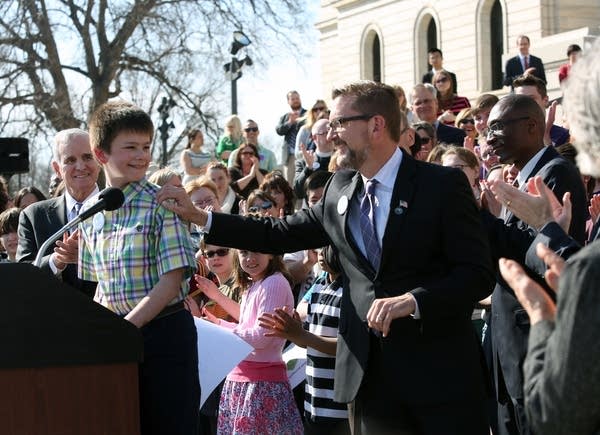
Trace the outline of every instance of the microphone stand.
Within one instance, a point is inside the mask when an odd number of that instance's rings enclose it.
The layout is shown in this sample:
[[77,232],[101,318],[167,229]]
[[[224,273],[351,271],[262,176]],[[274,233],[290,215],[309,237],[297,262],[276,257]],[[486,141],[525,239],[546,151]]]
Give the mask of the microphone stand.
[[69,222],[65,225],[59,230],[47,239],[42,245],[38,251],[37,255],[33,263],[33,265],[37,267],[41,267],[42,258],[44,257],[44,254],[50,246],[56,242],[65,233],[80,223],[82,220],[78,215],[78,217]]

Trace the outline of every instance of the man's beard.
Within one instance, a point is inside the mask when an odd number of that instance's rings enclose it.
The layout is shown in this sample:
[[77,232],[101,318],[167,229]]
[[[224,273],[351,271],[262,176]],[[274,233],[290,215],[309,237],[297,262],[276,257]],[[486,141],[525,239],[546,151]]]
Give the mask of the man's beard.
[[367,159],[366,153],[366,149],[361,150],[360,152],[350,149],[346,143],[342,141],[337,143],[345,148],[345,153],[341,154],[341,152],[337,160],[338,165],[342,168],[359,170]]

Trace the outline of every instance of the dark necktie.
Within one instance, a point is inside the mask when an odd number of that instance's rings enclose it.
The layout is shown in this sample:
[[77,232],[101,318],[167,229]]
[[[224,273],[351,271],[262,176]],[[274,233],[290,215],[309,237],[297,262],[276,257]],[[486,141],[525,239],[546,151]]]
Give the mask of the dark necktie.
[[381,249],[378,239],[374,213],[375,187],[378,181],[374,179],[372,180],[368,180],[366,184],[365,193],[360,205],[360,226],[365,247],[366,255],[373,268],[378,271],[381,257]]
[[528,56],[525,56],[524,59],[524,67],[526,71],[529,67]]
[[73,212],[74,212],[76,216],[78,216],[80,212],[81,208],[83,204],[77,201],[73,208]]

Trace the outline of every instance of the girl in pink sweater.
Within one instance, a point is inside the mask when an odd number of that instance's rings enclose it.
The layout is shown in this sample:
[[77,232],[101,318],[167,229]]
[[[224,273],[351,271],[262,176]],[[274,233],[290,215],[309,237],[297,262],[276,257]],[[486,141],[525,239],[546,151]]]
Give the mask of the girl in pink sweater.
[[244,290],[239,304],[223,295],[212,281],[197,275],[198,286],[208,296],[224,308],[232,317],[239,319],[239,323],[232,323],[217,318],[208,312],[204,313],[208,320],[232,331],[252,346],[254,350],[230,372],[225,381],[220,400],[217,433],[222,434],[253,434],[266,433],[289,434],[302,434],[303,430],[300,415],[294,400],[282,355],[285,340],[281,338],[264,336],[269,331],[258,325],[257,319],[264,312],[272,312],[277,307],[294,305],[293,297],[281,256],[240,250],[234,257],[234,272],[235,284]]

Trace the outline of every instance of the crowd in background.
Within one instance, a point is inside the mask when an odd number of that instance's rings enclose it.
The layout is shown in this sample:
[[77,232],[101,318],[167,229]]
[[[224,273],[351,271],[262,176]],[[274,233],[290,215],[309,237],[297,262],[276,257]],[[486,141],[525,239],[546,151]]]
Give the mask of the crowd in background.
[[[291,252],[278,256],[208,244],[202,237],[202,228],[190,222],[187,229],[196,255],[195,274],[189,280],[190,289],[184,304],[191,313],[231,330],[256,349],[219,385],[201,410],[200,433],[266,433],[281,433],[338,434],[352,433],[352,407],[333,401],[336,343],[344,281],[343,270],[332,247]],[[410,158],[463,171],[478,206],[499,222],[492,225],[521,225],[505,202],[499,201],[490,187],[502,182],[524,191],[528,175],[535,175],[534,167],[548,147],[554,151],[564,172],[574,171],[576,151],[566,121],[554,119],[558,101],[549,102],[543,68],[529,53],[529,37],[518,37],[519,55],[506,66],[507,83],[515,95],[525,95],[536,103],[532,107],[511,95],[500,100],[493,94],[482,94],[472,101],[458,93],[457,76],[444,69],[441,49],[429,50],[430,72],[410,90],[394,86],[400,107],[400,138],[397,146]],[[260,126],[254,121],[233,115],[224,120],[224,132],[214,147],[206,147],[202,128],[191,128],[177,167],[156,168],[147,172],[148,181],[159,186],[171,185],[184,188],[194,206],[209,211],[280,219],[318,203],[333,173],[349,169],[337,153],[329,134],[353,119],[330,119],[326,99],[318,99],[306,110],[297,91],[287,93],[288,112],[265,128],[277,129],[286,158],[278,164],[272,150],[260,142]],[[503,354],[511,351],[511,341],[493,343],[498,300],[490,297],[473,304],[472,329],[480,337],[489,377],[483,381],[489,393],[490,428],[495,434],[538,434],[530,424],[524,405],[522,374],[510,374],[504,364],[521,364],[527,349],[518,347],[514,361]],[[4,262],[31,261],[20,249],[24,211],[34,203],[66,195],[80,202],[71,191],[71,183],[77,183],[75,172],[85,170],[83,163],[73,168],[61,160],[66,141],[54,145],[54,170],[64,183],[43,190],[30,185],[11,195],[4,180],[0,184],[0,238]],[[598,178],[577,174],[577,181],[569,177],[568,186],[552,186],[565,178],[545,180],[563,201],[562,192],[568,191],[573,205],[571,235],[583,245],[594,238],[600,214],[600,186]],[[528,149],[532,157],[517,167],[494,142],[507,125],[537,116],[537,107],[545,116],[539,140]],[[307,347],[306,383],[293,392],[280,366],[282,351],[287,341]],[[568,47],[569,63],[560,68],[560,82],[564,82],[582,50],[577,46]],[[506,115],[507,106],[524,115],[490,123],[500,113]],[[526,316],[516,322],[526,344],[529,325]],[[59,255],[50,260],[54,267],[64,259]],[[497,237],[512,237],[511,230]],[[510,150],[515,155],[526,151]],[[511,288],[499,278],[499,284]],[[91,196],[92,188],[83,197]]]

